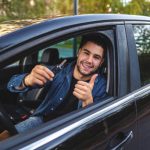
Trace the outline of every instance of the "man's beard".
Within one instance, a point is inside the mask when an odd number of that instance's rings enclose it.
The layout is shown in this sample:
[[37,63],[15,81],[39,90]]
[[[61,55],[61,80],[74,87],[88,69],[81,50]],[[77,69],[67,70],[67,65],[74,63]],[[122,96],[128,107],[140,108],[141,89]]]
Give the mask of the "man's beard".
[[79,65],[77,63],[77,69],[80,73],[81,74],[85,76],[86,77],[88,77],[98,72],[98,69],[99,67],[92,71],[88,73],[86,73],[82,72]]

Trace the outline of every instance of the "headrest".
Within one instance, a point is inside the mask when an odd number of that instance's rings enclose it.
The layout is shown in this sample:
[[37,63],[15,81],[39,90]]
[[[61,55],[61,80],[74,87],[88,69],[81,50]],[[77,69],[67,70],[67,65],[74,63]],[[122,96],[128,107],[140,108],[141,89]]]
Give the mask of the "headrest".
[[59,59],[59,53],[57,48],[49,48],[45,50],[42,55],[42,63],[46,63],[50,65],[54,65],[58,63]]
[[30,69],[30,66],[37,64],[37,52],[36,54],[32,54],[28,56],[27,56],[20,60],[19,65],[22,66],[22,70],[23,72],[27,72],[30,71],[31,67]]

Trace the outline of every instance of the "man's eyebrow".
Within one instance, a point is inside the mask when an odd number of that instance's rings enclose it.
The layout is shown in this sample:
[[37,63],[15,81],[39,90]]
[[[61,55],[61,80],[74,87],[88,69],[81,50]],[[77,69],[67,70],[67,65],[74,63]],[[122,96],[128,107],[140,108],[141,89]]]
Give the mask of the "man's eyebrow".
[[[102,59],[102,56],[97,54],[93,54],[97,57],[101,57],[99,58]],[[91,52],[87,49],[85,48],[82,50],[89,52],[89,53]]]
[[89,52],[91,52],[87,49],[85,48],[82,50]]

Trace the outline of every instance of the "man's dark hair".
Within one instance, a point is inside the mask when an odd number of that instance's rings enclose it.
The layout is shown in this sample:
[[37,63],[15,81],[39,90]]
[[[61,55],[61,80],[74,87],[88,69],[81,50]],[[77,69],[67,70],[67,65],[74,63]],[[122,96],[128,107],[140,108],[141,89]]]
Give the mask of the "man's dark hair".
[[93,33],[89,34],[83,35],[81,40],[79,48],[81,48],[89,41],[94,43],[100,46],[104,49],[104,52],[106,50],[106,46],[104,38],[99,34],[97,33]]

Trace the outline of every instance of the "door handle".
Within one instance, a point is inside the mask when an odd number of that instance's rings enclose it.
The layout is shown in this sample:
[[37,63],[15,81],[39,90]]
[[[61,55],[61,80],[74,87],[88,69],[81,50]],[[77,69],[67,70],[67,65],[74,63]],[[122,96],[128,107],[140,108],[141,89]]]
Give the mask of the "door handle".
[[121,150],[124,145],[131,140],[132,140],[133,136],[133,131],[130,131],[126,137],[125,135],[125,137],[120,143],[115,146],[116,147],[111,148],[111,150]]

